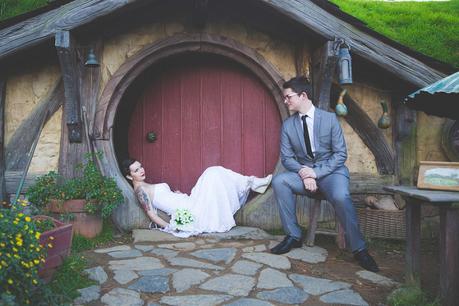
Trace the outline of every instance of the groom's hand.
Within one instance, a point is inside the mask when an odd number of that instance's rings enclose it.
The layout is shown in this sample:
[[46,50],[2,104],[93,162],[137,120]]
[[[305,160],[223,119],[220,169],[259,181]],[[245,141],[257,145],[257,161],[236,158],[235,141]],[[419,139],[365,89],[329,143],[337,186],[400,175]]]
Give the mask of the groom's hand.
[[307,166],[303,166],[299,171],[298,173],[303,180],[308,178],[312,178],[315,179],[317,177],[315,171],[311,168]]
[[316,192],[318,188],[316,182],[316,180],[312,178],[307,178],[303,180],[304,186],[306,190],[312,192]]

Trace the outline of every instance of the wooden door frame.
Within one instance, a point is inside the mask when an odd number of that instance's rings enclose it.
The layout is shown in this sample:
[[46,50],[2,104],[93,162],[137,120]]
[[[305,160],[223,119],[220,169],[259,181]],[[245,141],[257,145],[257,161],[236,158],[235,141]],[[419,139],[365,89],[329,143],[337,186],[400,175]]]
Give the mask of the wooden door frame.
[[[220,55],[238,62],[254,73],[267,88],[274,98],[282,120],[290,116],[283,102],[282,93],[282,85],[284,81],[280,73],[258,52],[238,42],[226,37],[200,33],[202,34],[179,34],[156,42],[147,46],[131,57],[122,65],[108,81],[97,104],[96,115],[91,134],[96,150],[104,152],[104,158],[99,164],[104,174],[112,176],[122,190],[125,197],[125,204],[120,206],[113,215],[113,219],[120,228],[128,230],[144,225],[146,218],[138,205],[132,188],[124,178],[119,168],[113,142],[113,128],[118,107],[128,87],[148,68],[171,56],[189,53],[206,53]],[[274,172],[279,171],[280,165],[279,161]]]

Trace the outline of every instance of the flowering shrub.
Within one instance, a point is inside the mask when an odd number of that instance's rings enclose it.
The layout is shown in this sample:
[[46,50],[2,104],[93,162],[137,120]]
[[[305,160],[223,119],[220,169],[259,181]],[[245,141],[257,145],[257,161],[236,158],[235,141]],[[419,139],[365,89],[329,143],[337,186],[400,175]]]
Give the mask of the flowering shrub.
[[[122,193],[113,178],[102,175],[95,163],[92,159],[91,155],[85,155],[85,162],[77,166],[83,173],[82,177],[76,177],[71,179],[65,180],[56,173],[52,171],[45,175],[37,178],[34,185],[30,186],[26,195],[30,202],[39,207],[45,207],[51,199],[61,200],[84,199],[89,200],[85,206],[85,211],[92,214],[99,214],[104,218],[108,218],[116,207],[124,201]],[[101,154],[97,153],[99,158],[103,158]]]
[[[52,243],[42,247],[39,242],[41,232],[37,230],[37,225],[30,216],[24,214],[17,206],[13,205],[10,209],[0,209],[0,290],[2,294],[0,298],[0,304],[16,305],[28,305],[31,303],[30,298],[40,282],[38,275],[38,267],[45,261],[46,251],[46,247],[52,247]],[[23,206],[27,205],[22,201]]]

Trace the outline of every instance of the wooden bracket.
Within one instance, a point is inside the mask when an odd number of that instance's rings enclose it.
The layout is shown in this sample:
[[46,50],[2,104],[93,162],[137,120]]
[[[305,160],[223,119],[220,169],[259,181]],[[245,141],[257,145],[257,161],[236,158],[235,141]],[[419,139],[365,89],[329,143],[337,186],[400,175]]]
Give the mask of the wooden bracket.
[[80,106],[79,85],[78,71],[77,67],[75,42],[70,32],[68,31],[60,31],[55,34],[55,43],[63,77],[65,97],[64,106],[64,112],[65,120],[68,130],[68,135],[70,143],[78,143],[82,142],[82,126]]
[[313,100],[318,108],[323,109],[328,111],[330,107],[330,92],[336,68],[336,64],[338,60],[337,50],[336,46],[338,42],[336,41],[328,41],[314,53],[313,58]]

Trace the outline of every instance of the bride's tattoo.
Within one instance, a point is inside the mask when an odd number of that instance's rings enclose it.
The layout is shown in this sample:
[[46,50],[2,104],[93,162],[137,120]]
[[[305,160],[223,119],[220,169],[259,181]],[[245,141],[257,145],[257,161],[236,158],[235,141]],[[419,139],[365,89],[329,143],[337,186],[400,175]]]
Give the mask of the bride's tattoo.
[[151,210],[150,200],[147,193],[142,189],[144,188],[139,188],[135,191],[136,193],[136,195],[140,203],[142,204],[143,208],[146,212]]

